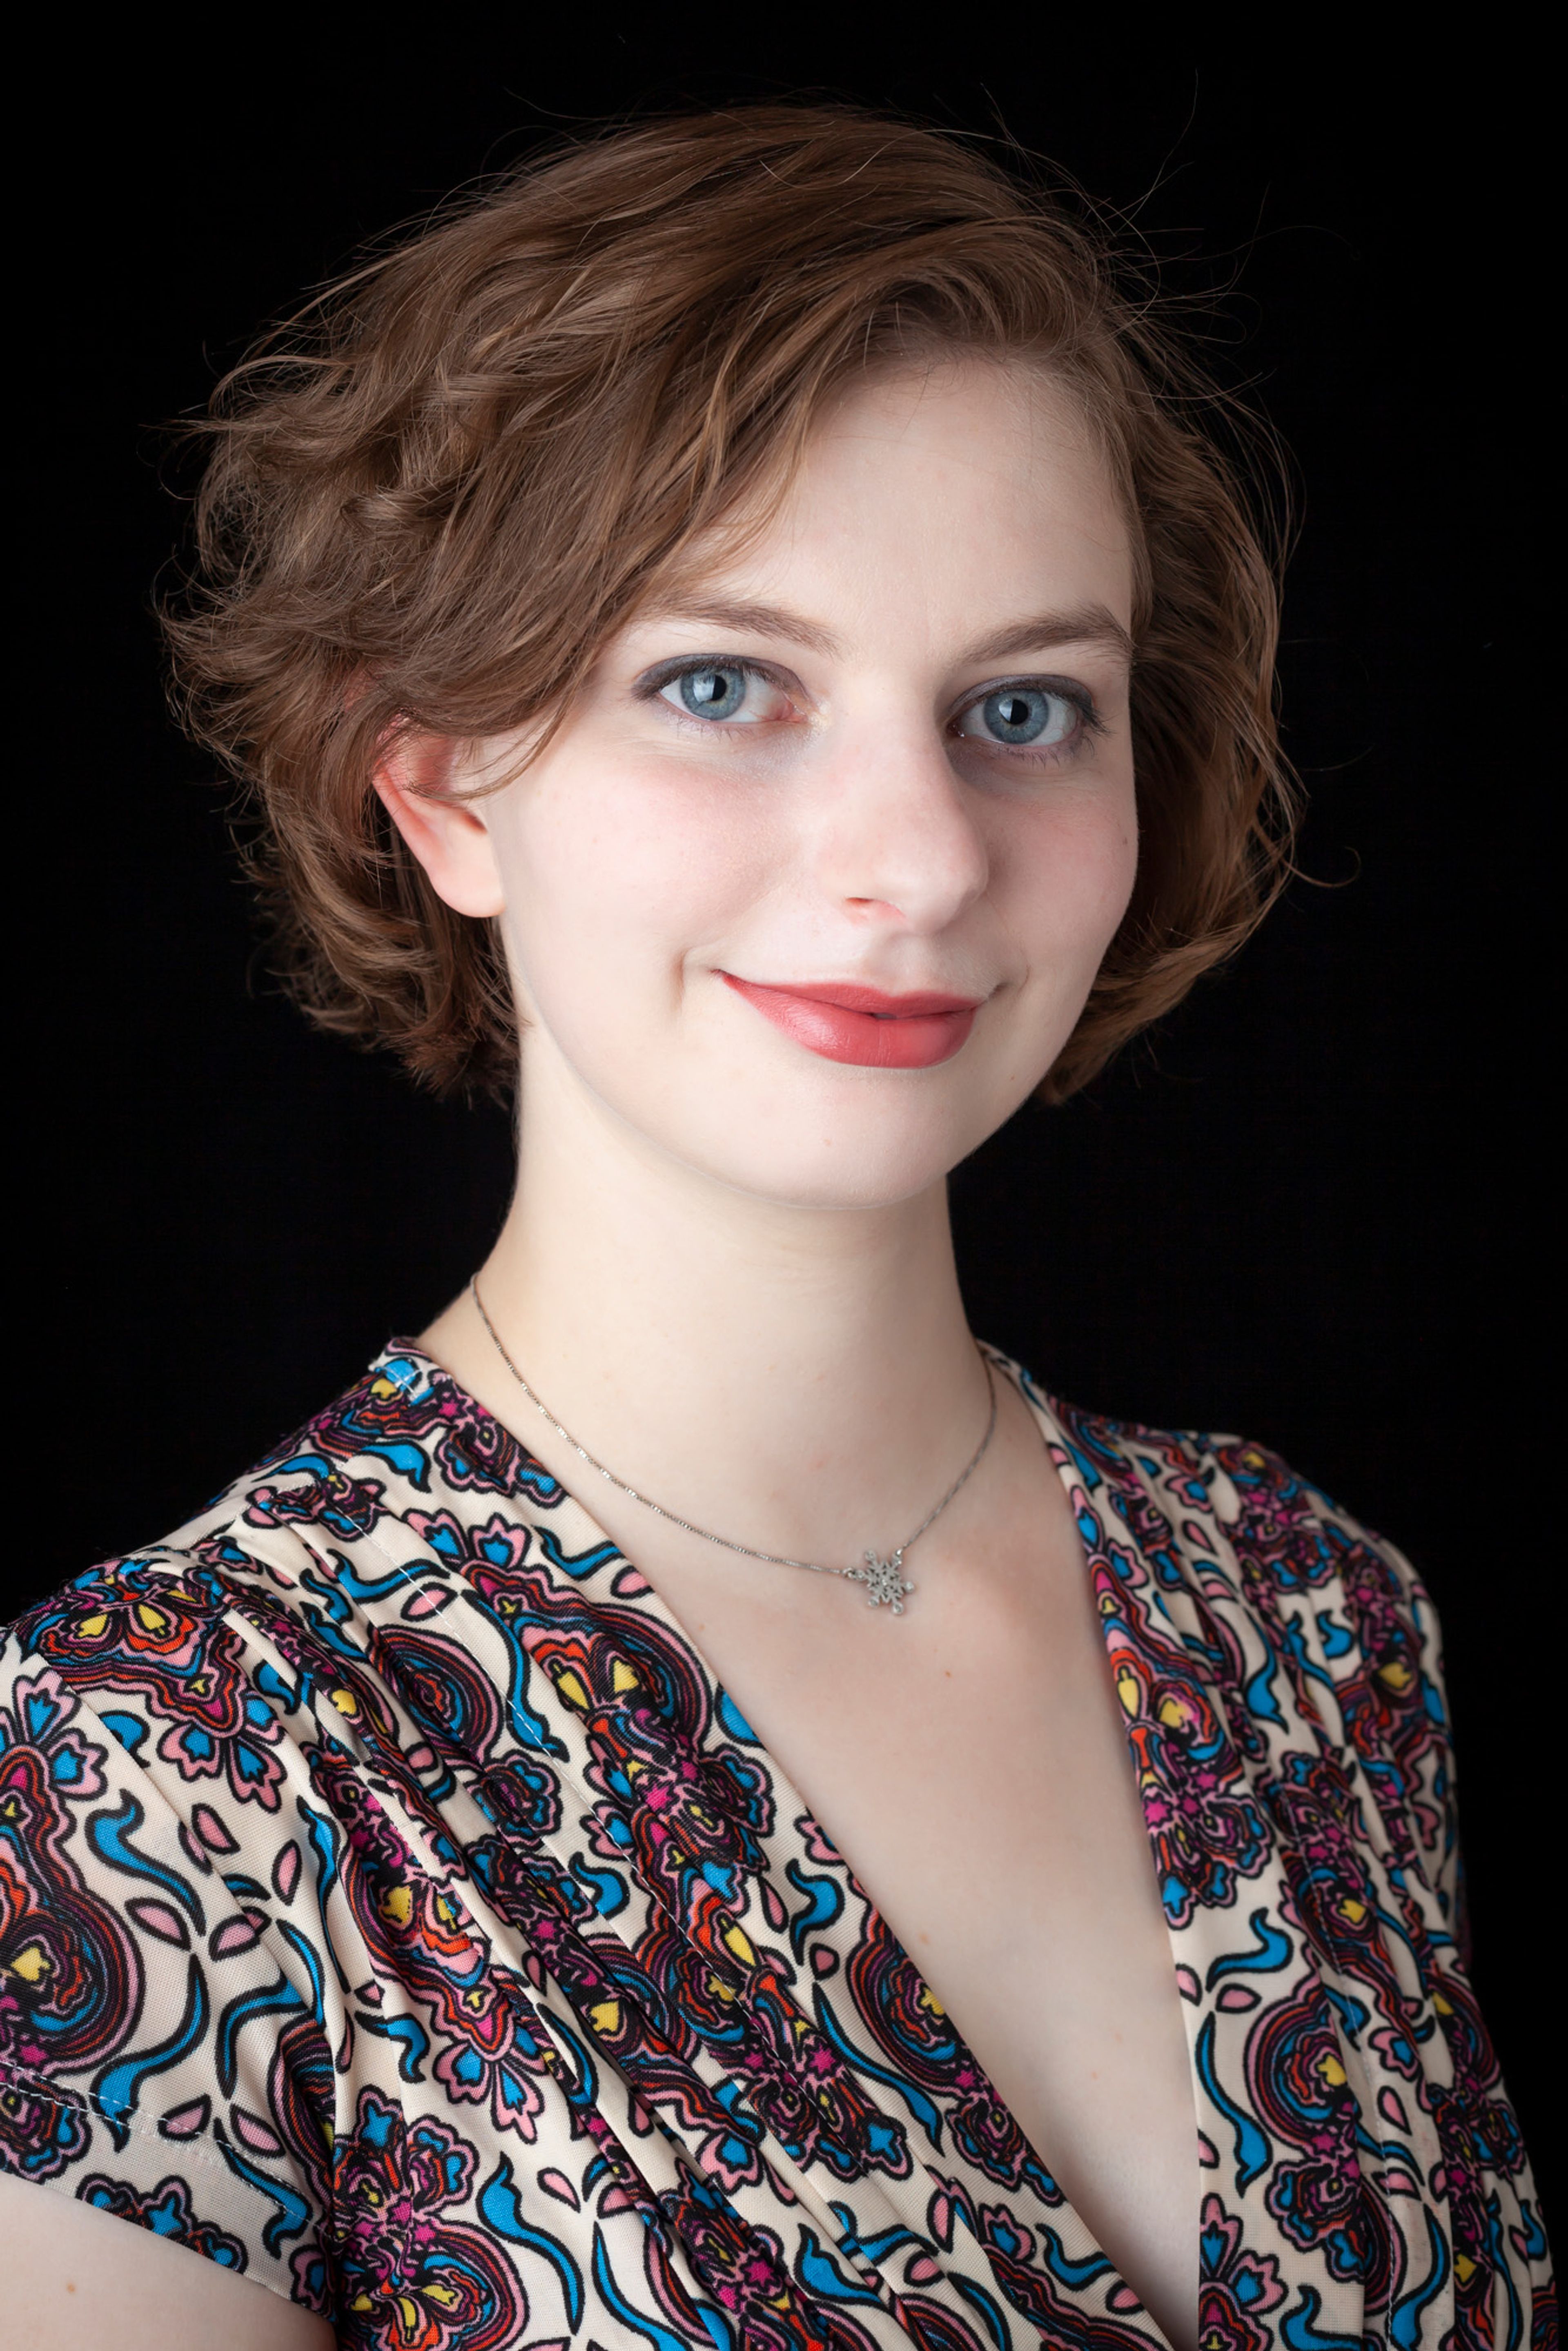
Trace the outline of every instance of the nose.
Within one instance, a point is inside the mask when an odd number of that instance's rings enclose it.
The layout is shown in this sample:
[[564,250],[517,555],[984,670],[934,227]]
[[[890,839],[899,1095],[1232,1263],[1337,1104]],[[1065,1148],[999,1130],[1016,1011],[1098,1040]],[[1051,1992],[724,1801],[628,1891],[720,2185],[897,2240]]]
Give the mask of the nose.
[[910,721],[894,728],[884,724],[848,729],[824,764],[817,803],[819,884],[855,921],[930,935],[943,931],[986,891],[990,863],[974,802],[953,769],[945,739],[934,721]]

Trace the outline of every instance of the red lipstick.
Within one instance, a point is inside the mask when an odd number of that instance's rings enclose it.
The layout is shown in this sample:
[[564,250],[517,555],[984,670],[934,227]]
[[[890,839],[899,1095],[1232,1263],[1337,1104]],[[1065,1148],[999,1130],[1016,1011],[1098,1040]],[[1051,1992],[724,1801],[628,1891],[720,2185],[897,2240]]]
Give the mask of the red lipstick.
[[768,985],[719,973],[726,984],[790,1039],[825,1059],[847,1064],[894,1069],[935,1067],[956,1054],[967,1040],[981,1000],[932,991],[914,991],[899,996],[853,983]]

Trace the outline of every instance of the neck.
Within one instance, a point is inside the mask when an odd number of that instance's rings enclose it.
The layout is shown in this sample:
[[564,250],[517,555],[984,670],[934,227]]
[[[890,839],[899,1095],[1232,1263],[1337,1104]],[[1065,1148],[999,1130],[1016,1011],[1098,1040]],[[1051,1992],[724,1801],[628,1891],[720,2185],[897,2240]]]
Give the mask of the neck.
[[[528,1102],[520,1124],[518,1184],[504,1228],[478,1280],[486,1310],[507,1352],[559,1420],[620,1478],[714,1531],[800,1556],[842,1562],[903,1539],[979,1437],[987,1405],[986,1382],[962,1311],[944,1185],[892,1206],[810,1207],[745,1196],[674,1161],[592,1100]],[[511,1378],[470,1301],[459,1301],[426,1335],[433,1351],[532,1446],[545,1434],[538,1415]]]

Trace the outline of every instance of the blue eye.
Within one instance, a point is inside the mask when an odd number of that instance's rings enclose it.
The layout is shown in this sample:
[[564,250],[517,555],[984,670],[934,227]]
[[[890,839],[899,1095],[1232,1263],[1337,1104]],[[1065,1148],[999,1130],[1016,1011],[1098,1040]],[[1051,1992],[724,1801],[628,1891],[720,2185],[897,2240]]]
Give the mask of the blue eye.
[[797,715],[789,693],[764,670],[744,659],[700,658],[689,665],[665,672],[651,690],[676,713],[714,724],[761,728]]
[[714,720],[727,720],[736,716],[745,699],[749,680],[747,672],[739,667],[716,666],[685,672],[669,683],[677,689],[683,707],[694,716]]
[[964,736],[1010,746],[1049,747],[1067,739],[1082,721],[1082,713],[1065,695],[1028,684],[999,686],[961,714],[957,731]]

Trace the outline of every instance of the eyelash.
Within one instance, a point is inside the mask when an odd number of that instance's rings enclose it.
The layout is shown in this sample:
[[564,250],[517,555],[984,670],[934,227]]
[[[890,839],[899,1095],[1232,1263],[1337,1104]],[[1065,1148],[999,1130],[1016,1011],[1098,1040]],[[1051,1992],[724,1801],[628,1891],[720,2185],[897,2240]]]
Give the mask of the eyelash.
[[[1013,688],[1042,689],[1066,702],[1079,714],[1080,732],[1075,741],[1106,733],[1106,726],[1089,691],[1069,681],[1048,676],[1009,676],[988,682],[954,712],[946,724],[951,726],[988,697]],[[737,670],[788,694],[790,688],[781,672],[751,657],[713,655],[683,658],[657,665],[636,683],[638,699],[651,702],[662,698],[665,688],[681,677],[720,668]],[[1034,760],[1071,750],[1075,742],[1048,747],[1044,752],[993,742],[984,746],[989,753],[1006,758]],[[703,732],[727,731],[723,721],[695,719],[666,704],[677,724]]]
[[1069,680],[1048,675],[1023,674],[988,681],[978,692],[970,695],[947,723],[952,726],[985,701],[1011,690],[1040,690],[1069,705],[1078,714],[1079,730],[1068,742],[1039,751],[1030,746],[1015,747],[992,741],[985,746],[988,752],[1022,758],[1050,757],[1052,751],[1065,755],[1079,746],[1083,739],[1104,735],[1108,730],[1090,691]]
[[[784,674],[768,664],[747,657],[712,654],[694,658],[685,657],[657,665],[637,681],[636,690],[639,699],[652,701],[659,699],[666,687],[684,675],[695,675],[716,670],[734,670],[774,686],[779,692],[789,694],[791,688]],[[674,716],[708,732],[723,727],[724,722],[686,718],[685,714],[674,710]]]

